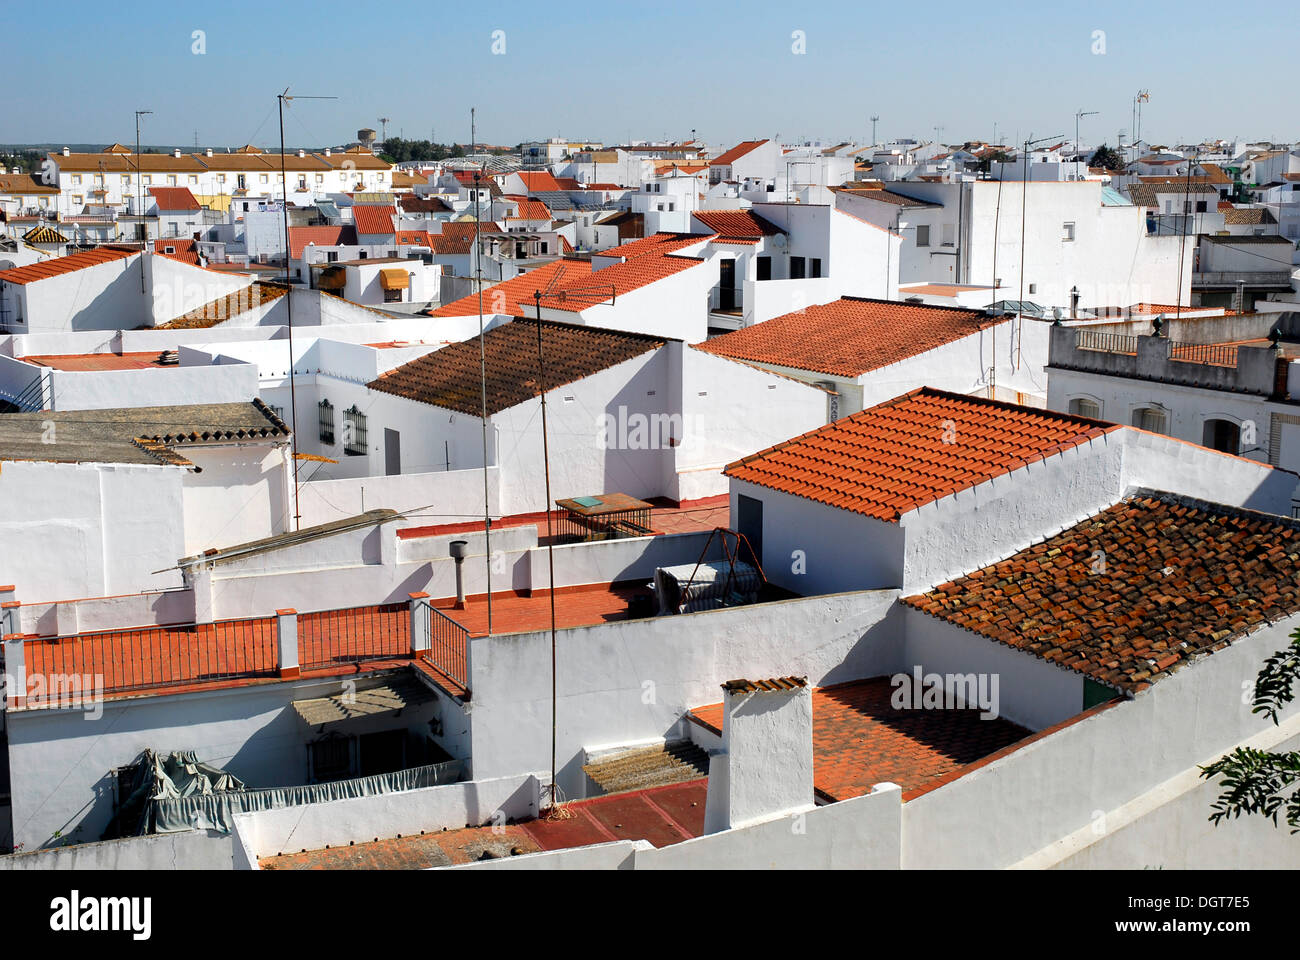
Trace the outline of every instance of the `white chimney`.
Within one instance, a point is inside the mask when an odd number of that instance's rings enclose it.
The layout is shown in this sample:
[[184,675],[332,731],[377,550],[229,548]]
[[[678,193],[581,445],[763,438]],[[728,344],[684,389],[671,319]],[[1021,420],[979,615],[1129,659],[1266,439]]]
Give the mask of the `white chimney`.
[[328,158],[331,154],[331,150],[328,146],[324,150],[324,155]]
[[173,158],[181,158],[181,151],[179,148],[175,148],[173,152]]
[[300,148],[298,151],[298,155],[300,158],[305,157],[306,153],[305,154],[305,150]]
[[65,146],[62,150],[62,155],[66,157],[70,155],[70,151],[69,147]]
[[204,154],[208,157],[212,157],[213,155],[213,151],[211,148],[207,148]]
[[814,799],[811,689],[805,677],[792,676],[755,681],[733,680],[723,684],[722,750],[711,754],[705,814],[705,833],[713,833],[813,809]]

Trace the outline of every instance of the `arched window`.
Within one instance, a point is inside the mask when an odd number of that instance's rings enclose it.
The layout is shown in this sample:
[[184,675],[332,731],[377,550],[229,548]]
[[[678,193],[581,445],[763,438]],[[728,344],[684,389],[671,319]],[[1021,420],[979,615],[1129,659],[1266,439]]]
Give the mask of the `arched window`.
[[1168,418],[1167,413],[1164,409],[1157,406],[1147,406],[1134,409],[1132,419],[1132,426],[1155,433],[1168,434]]
[[1087,397],[1075,397],[1070,400],[1068,412],[1073,415],[1096,419],[1100,418],[1102,410],[1100,402],[1095,399]]
[[1203,425],[1203,434],[1202,445],[1218,451],[1234,454],[1239,454],[1241,447],[1241,432],[1240,425],[1232,420],[1221,419],[1207,419]]

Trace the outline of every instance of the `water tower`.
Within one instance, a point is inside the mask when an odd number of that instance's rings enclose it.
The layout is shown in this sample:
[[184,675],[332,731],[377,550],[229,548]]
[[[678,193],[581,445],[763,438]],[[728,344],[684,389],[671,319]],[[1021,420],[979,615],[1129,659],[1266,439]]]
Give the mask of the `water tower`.
[[376,139],[376,131],[370,128],[362,128],[357,131],[357,136],[358,140],[362,146],[368,149],[372,148]]

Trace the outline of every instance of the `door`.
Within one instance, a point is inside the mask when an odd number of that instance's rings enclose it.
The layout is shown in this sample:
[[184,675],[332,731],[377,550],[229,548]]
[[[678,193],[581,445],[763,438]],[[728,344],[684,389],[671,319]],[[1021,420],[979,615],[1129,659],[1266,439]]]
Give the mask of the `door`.
[[398,771],[404,769],[404,746],[407,732],[403,729],[364,734],[359,737],[359,773],[361,777]]
[[[738,495],[738,512],[737,531],[746,538],[753,550],[755,558],[762,564],[762,501],[743,495]],[[741,558],[746,560],[747,556],[742,547]]]
[[771,279],[771,256],[759,256],[756,262],[756,280],[761,281],[766,281]]
[[386,427],[384,433],[385,463],[385,474],[391,476],[401,474],[400,439],[400,432]]
[[735,261],[730,259],[720,260],[719,269],[719,311],[733,311],[735,307]]

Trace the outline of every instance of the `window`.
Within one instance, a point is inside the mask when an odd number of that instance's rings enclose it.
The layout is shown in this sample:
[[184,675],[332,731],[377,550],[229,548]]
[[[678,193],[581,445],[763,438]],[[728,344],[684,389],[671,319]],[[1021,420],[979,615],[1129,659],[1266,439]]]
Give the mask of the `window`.
[[84,200],[83,196],[79,194],[73,195],[72,200],[74,205],[79,205],[83,204]]
[[217,174],[217,182],[220,184],[224,184],[226,181],[226,174]]
[[123,186],[129,186],[131,181],[130,175],[121,175],[120,179]]
[[81,175],[75,174],[72,177],[72,181],[73,185],[80,185],[82,181]]
[[810,258],[809,263],[809,269],[808,276],[812,278],[820,278],[822,275],[822,262],[820,258]]
[[805,259],[800,256],[791,256],[789,263],[789,274],[791,279],[801,279],[805,277]]
[[188,183],[192,185],[197,185],[198,179],[196,175],[189,175],[188,178]]
[[327,263],[332,263],[337,262],[339,255],[337,251],[326,251]]
[[325,782],[345,779],[352,775],[352,738],[335,734],[331,734],[322,739],[309,744],[311,777],[314,782]]
[[916,229],[916,245],[919,247],[929,247],[930,243],[930,229],[929,225],[918,225]]
[[398,289],[384,289],[384,302],[402,302],[402,290]]
[[345,449],[345,455],[363,455],[367,454],[366,416],[354,405],[344,411],[344,424],[343,428]]
[[150,185],[152,181],[151,175],[142,175],[141,180],[142,184],[146,185]]
[[1065,242],[1073,242],[1075,239],[1075,222],[1065,222],[1063,225],[1063,229],[1062,240]]
[[1037,294],[1037,283],[1030,283],[1028,286],[1028,294]]
[[269,183],[269,176],[266,174],[260,174],[260,183]]
[[1088,398],[1074,398],[1069,401],[1069,413],[1073,415],[1095,419],[1099,419],[1101,415],[1101,405],[1098,401]]
[[1208,419],[1204,422],[1202,445],[1215,450],[1236,455],[1240,452],[1240,426],[1235,422],[1224,419]]
[[358,255],[358,259],[364,260],[368,258],[368,252],[363,250],[364,251],[359,251]]
[[324,180],[324,174],[315,174],[315,182],[318,184],[323,184]]
[[319,427],[319,439],[322,444],[331,446],[335,444],[335,431],[334,406],[327,400],[322,400],[318,405]]
[[1196,202],[1195,208],[1195,212],[1199,213],[1203,213],[1207,212],[1207,201],[1202,200]]
[[177,186],[177,177],[174,175],[167,175],[167,184],[170,186]]
[[657,203],[657,211],[659,212],[663,212],[664,210],[664,205],[663,203],[659,203],[658,205]]
[[941,245],[947,247],[951,247],[955,245],[954,239],[955,237],[955,225],[950,223],[943,224],[941,233],[942,237]]
[[1132,420],[1132,426],[1155,433],[1163,434],[1167,433],[1167,416],[1165,411],[1158,407],[1139,407],[1134,410]]

